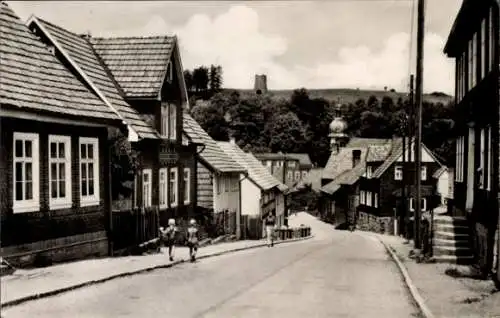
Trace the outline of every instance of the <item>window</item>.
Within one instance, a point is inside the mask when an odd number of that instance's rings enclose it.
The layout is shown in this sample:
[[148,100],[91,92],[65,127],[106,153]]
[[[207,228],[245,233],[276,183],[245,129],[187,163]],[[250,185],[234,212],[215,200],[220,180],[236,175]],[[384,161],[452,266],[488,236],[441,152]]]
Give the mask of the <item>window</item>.
[[425,181],[427,178],[427,166],[422,166],[421,169],[421,180]]
[[71,138],[68,136],[63,136],[49,135],[49,147],[48,151],[49,155],[49,192],[50,194],[49,205],[51,209],[58,208],[67,208],[71,207]]
[[288,171],[287,173],[287,177],[289,180],[293,180],[293,171]]
[[190,201],[190,169],[188,168],[184,168],[184,203],[189,203]]
[[172,104],[170,104],[169,107],[169,139],[176,139],[176,125],[177,121],[176,114],[176,105]]
[[267,166],[267,167],[271,168],[272,166],[272,161],[268,160],[269,161],[265,161]]
[[143,190],[142,195],[143,203],[143,207],[151,207],[152,203],[152,186],[151,182],[152,174],[152,170],[150,169],[144,169],[143,172],[143,185],[142,183]]
[[170,83],[172,83],[173,79],[174,69],[173,70],[173,65],[171,61],[168,62],[167,71],[167,81]]
[[378,193],[374,193],[374,207],[377,208],[378,208]]
[[394,175],[394,179],[397,180],[402,180],[403,178],[403,171],[402,166],[395,166]]
[[466,56],[466,52],[463,52],[462,55],[462,60],[461,67],[462,65],[461,76],[461,96],[462,98],[465,96],[467,87],[467,80],[466,82],[467,76],[467,70],[466,63],[467,61]]
[[477,73],[476,69],[477,63],[476,57],[477,59],[477,33],[474,33],[473,37],[472,38],[469,42],[469,53],[468,62],[469,69],[468,67],[469,79],[469,84],[468,86],[469,90],[473,88],[476,84],[476,77]]
[[489,30],[489,64],[490,70],[493,70],[494,65],[495,61],[495,53],[494,55],[495,50],[496,40],[495,40],[494,19],[494,10],[493,5],[490,9],[489,16],[489,24],[488,22]]
[[[421,203],[420,210],[423,211],[427,211],[426,198],[421,198]],[[410,207],[410,211],[415,211],[414,200],[414,198],[410,198],[409,203]]]
[[236,179],[231,179],[233,180],[232,184],[232,188],[231,191],[236,192],[238,192],[239,186],[239,177],[238,179],[234,178]]
[[456,145],[456,150],[455,177],[455,181],[459,182],[463,182],[464,174],[464,146],[465,146],[464,142],[465,138],[464,136],[461,136],[457,138]]
[[294,168],[296,167],[296,163],[293,161],[289,161],[288,164],[289,167]]
[[365,192],[366,191],[362,190],[360,192],[360,202],[361,204],[365,204],[366,203],[365,196]]
[[300,178],[300,174],[301,176],[300,171],[295,171],[295,180],[299,180]]
[[178,184],[177,180],[178,172],[177,167],[172,167],[174,168],[170,168],[169,183],[169,194],[170,206],[176,206],[178,201],[177,200],[178,189],[177,184]]
[[80,182],[81,206],[95,205],[99,204],[99,176],[98,169],[99,165],[98,156],[98,138],[85,138],[81,137],[79,140],[80,156]]
[[491,127],[492,126],[488,127],[488,147],[487,156],[488,160],[487,179],[487,183],[486,181],[487,186],[487,190],[491,190],[491,184],[493,177],[493,158],[492,145],[493,147],[492,139],[492,135],[491,133],[492,129]]
[[167,205],[168,199],[168,195],[167,174],[167,170],[166,168],[162,168],[160,169],[159,170],[159,203],[160,207],[166,207]]
[[484,128],[480,130],[480,153],[478,175],[479,173],[479,188],[483,190],[485,183],[486,170],[485,172],[486,150],[487,145],[486,142],[486,128]]
[[302,178],[303,180],[306,179],[307,175],[307,171],[303,171],[302,174]]
[[487,71],[486,50],[486,37],[487,35],[486,30],[487,32],[486,25],[486,19],[483,19],[481,23],[481,43],[480,47],[481,63],[481,77],[479,78],[484,78],[486,75]]
[[217,194],[221,194],[223,185],[223,182],[222,177],[217,177],[216,181],[217,193]]
[[176,105],[173,104],[163,103],[161,107],[161,127],[160,132],[162,137],[172,139],[176,139]]
[[225,177],[224,180],[224,192],[229,192],[231,187],[231,178],[227,177]]
[[31,212],[39,209],[39,155],[38,148],[39,138],[38,134],[14,132],[13,137],[14,156],[13,161],[13,178],[14,182],[13,189],[13,208],[14,212]]
[[367,204],[368,206],[372,206],[372,193],[373,192],[369,191],[367,193]]
[[371,178],[373,173],[373,167],[371,166],[367,166],[366,175],[367,178]]

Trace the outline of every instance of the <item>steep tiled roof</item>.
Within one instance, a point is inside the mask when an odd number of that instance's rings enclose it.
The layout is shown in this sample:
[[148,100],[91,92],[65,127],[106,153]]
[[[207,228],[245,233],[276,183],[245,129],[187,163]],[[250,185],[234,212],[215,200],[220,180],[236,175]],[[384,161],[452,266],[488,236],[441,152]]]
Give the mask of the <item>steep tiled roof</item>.
[[[380,167],[376,169],[373,175],[373,178],[377,178],[381,177],[386,170],[395,162],[402,156],[403,151],[403,147],[402,138],[398,138],[393,140],[393,144],[391,152],[389,156]],[[426,151],[433,159],[437,164],[441,165],[440,161],[436,157],[423,143],[422,146],[422,151]],[[411,138],[406,145],[406,149],[410,149],[415,143],[415,138]]]
[[272,153],[254,153],[253,155],[259,160],[286,160],[284,159],[290,160],[299,161],[300,164],[300,159],[297,158],[292,156],[292,154]]
[[154,37],[126,37],[104,38],[93,38],[90,40],[96,51],[103,60],[125,93],[127,97],[158,96],[161,88],[166,69],[176,43],[176,38],[168,36],[156,36]]
[[312,165],[311,158],[310,160],[309,154],[305,153],[288,153],[287,156],[295,159],[299,160],[299,162],[300,166],[307,167],[311,167]]
[[[346,146],[341,148],[337,154],[332,154],[329,159],[325,167],[323,174],[323,179],[334,179],[341,173],[352,168],[352,154],[353,150],[361,150],[361,158],[368,160],[367,154],[370,148],[372,148],[372,154],[370,159],[373,159],[381,154],[385,152],[384,147],[391,144],[391,139],[361,138],[352,138]],[[378,148],[382,150],[375,150]]]
[[205,148],[199,155],[203,160],[215,170],[221,172],[244,172],[245,170],[241,165],[227,155],[219,146],[216,141],[212,139],[204,129],[186,112],[183,113],[183,129],[186,134],[191,140],[192,142],[197,143],[204,144]]
[[443,173],[448,171],[447,167],[445,166],[441,166],[440,168],[435,171],[432,177],[435,178],[439,178]]
[[119,123],[119,118],[115,112],[94,95],[50,53],[47,47],[35,37],[6,3],[0,2],[0,104],[4,107],[10,107],[38,112],[44,112],[68,116],[99,118],[110,120],[115,120]]
[[76,64],[111,104],[111,105],[124,119],[141,138],[158,138],[158,133],[140,117],[139,113],[124,100],[115,84],[111,75],[106,70],[103,64],[99,59],[89,42],[85,39],[78,35],[46,21],[36,18],[33,23],[39,22],[40,25],[57,44]]
[[249,178],[258,185],[261,189],[266,190],[276,187],[281,186],[281,188],[287,188],[285,186],[270,174],[270,173],[253,154],[245,152],[235,144],[228,142],[218,142],[218,144],[224,151],[227,154],[232,158],[239,164],[247,169]]
[[355,184],[364,173],[366,168],[366,160],[361,159],[361,162],[352,169],[344,171],[333,180],[322,188],[321,187],[321,191],[332,194],[338,190],[343,185],[351,185]]

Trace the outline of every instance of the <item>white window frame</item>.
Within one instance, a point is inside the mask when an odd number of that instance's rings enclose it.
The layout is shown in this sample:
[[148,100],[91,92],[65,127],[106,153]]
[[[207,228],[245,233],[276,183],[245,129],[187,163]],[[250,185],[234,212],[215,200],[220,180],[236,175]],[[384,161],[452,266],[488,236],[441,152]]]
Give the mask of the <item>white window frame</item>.
[[494,28],[494,11],[493,5],[490,9],[489,16],[488,31],[489,29],[489,67],[490,71],[493,70],[495,61],[495,53],[494,55],[495,47],[495,38],[496,34]]
[[[169,201],[168,194],[168,169],[166,168],[161,168],[160,167],[158,176],[159,184],[159,204],[160,208],[164,208],[168,207],[168,199]],[[163,181],[162,179],[163,176]]]
[[[71,162],[71,136],[54,135],[48,135],[48,169],[49,191],[49,209],[57,209],[70,208],[72,204],[72,193]],[[59,179],[60,173],[60,164],[64,164],[64,170],[65,176],[64,180],[65,184],[65,197],[61,198],[59,196],[55,198],[52,197],[53,184],[52,175],[52,164],[56,164],[56,180],[57,188],[56,190],[58,195],[60,194],[59,183],[61,180]],[[51,144],[56,142],[56,152],[59,153],[59,145],[60,143],[64,144],[64,158],[51,158]]]
[[373,192],[369,191],[367,193],[367,204],[368,206],[372,206],[372,193]]
[[488,142],[487,161],[488,159],[487,166],[488,164],[487,175],[486,186],[488,191],[492,190],[491,189],[491,185],[493,177],[493,158],[492,145],[493,147],[492,138],[492,128],[490,125],[488,128]]
[[191,169],[189,168],[184,168],[183,181],[184,179],[184,203],[186,204],[190,203],[191,193],[190,194],[191,188]]
[[288,167],[295,168],[296,166],[296,162],[294,161],[289,161],[288,163]]
[[481,130],[480,128],[480,149],[479,168],[480,172],[479,179],[479,188],[482,189],[485,187],[486,169],[485,171],[486,166],[485,164],[486,148],[487,144],[486,143],[486,128],[482,128]]
[[427,180],[427,166],[421,166],[421,180],[423,181]]
[[402,180],[403,178],[403,167],[399,165],[396,165],[394,168],[394,180]]
[[169,118],[169,139],[174,140],[176,140],[177,136],[177,108],[175,104],[169,104],[169,110],[168,114]]
[[294,177],[293,171],[288,171],[287,176],[288,179],[292,181],[293,181]]
[[168,104],[163,104],[162,102],[161,109],[161,120],[160,135],[165,138],[168,138],[169,125],[168,116]]
[[217,194],[221,194],[222,193],[223,181],[221,176],[215,176],[214,181],[215,179],[215,185]]
[[[426,198],[421,198],[421,211],[427,211],[427,202]],[[409,203],[409,205],[410,211],[414,212],[415,211],[415,207],[414,205],[415,201],[414,198],[410,198]]]
[[487,34],[486,23],[486,18],[483,18],[481,22],[481,43],[480,47],[481,53],[480,51],[481,59],[481,79],[485,77],[487,73],[486,49],[486,38]]
[[303,180],[306,179],[307,175],[307,171],[302,171],[302,178]]
[[369,165],[366,168],[366,176],[368,179],[372,178],[373,172],[373,167]]
[[365,196],[365,192],[366,191],[362,190],[360,192],[360,203],[364,205],[366,202]]
[[301,175],[300,172],[301,171],[295,171],[295,175],[294,173],[295,177],[295,180],[299,180]]
[[463,182],[464,180],[464,163],[465,157],[464,159],[465,137],[463,136],[459,136],[456,141],[456,149],[455,180],[457,182]]
[[412,213],[413,212],[415,211],[414,204],[414,200],[415,199],[411,198],[409,200],[409,209]]
[[[13,165],[12,167],[13,171],[12,178],[13,200],[13,212],[16,213],[31,212],[39,210],[40,206],[39,199],[39,156],[39,134],[34,133],[13,132],[13,147],[12,151]],[[32,169],[32,199],[28,200],[16,200],[16,163],[23,163],[23,170],[22,183],[23,199],[25,196],[25,187],[26,181],[25,179],[26,163],[31,163]],[[23,144],[23,156],[18,158],[15,157],[16,145],[16,140],[21,140]],[[31,157],[25,157],[25,141],[31,141]]]
[[167,71],[167,81],[171,83],[173,80],[173,76],[174,72],[173,65],[172,61],[170,61],[168,62]]
[[[151,207],[152,205],[152,169],[147,168],[149,169],[143,169],[142,172],[142,207],[147,208]],[[148,176],[148,180],[146,183],[145,179],[145,176]]]
[[[169,194],[170,206],[173,207],[177,206],[179,200],[178,195],[179,191],[178,190],[178,169],[177,167],[173,167],[169,169],[169,176],[168,180],[169,184]],[[176,176],[173,179],[172,176]]]
[[[79,157],[79,177],[80,199],[80,207],[88,206],[99,205],[100,201],[99,174],[99,142],[98,138],[80,137],[78,145]],[[83,195],[82,188],[81,189],[82,181],[82,163],[93,163],[94,183],[94,195]],[[94,153],[92,160],[86,159],[82,159],[82,154],[81,149],[82,143],[87,145],[92,144]]]
[[374,207],[377,208],[378,208],[378,193],[375,192],[374,195]]

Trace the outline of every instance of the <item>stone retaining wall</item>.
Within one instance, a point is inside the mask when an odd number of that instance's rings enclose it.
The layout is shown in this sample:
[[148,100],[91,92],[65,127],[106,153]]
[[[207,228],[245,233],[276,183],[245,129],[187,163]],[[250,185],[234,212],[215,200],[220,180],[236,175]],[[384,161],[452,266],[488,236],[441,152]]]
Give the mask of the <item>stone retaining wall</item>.
[[369,231],[377,233],[394,235],[394,222],[393,218],[389,217],[378,217],[374,215],[367,213],[363,212],[359,212],[357,222],[357,226],[359,230]]

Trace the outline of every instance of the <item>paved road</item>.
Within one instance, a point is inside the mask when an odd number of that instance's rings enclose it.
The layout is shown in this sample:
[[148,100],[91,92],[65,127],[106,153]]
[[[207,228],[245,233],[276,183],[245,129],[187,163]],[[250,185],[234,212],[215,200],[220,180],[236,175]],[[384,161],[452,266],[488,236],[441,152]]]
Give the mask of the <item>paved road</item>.
[[26,317],[172,317],[176,318],[191,317],[267,317],[392,317],[396,318],[418,317],[418,312],[402,282],[399,272],[378,241],[353,233],[332,231],[331,235],[308,241],[246,251],[198,261],[193,264],[184,264],[176,267],[116,280],[52,297],[31,302],[4,310],[1,316],[7,318]]

